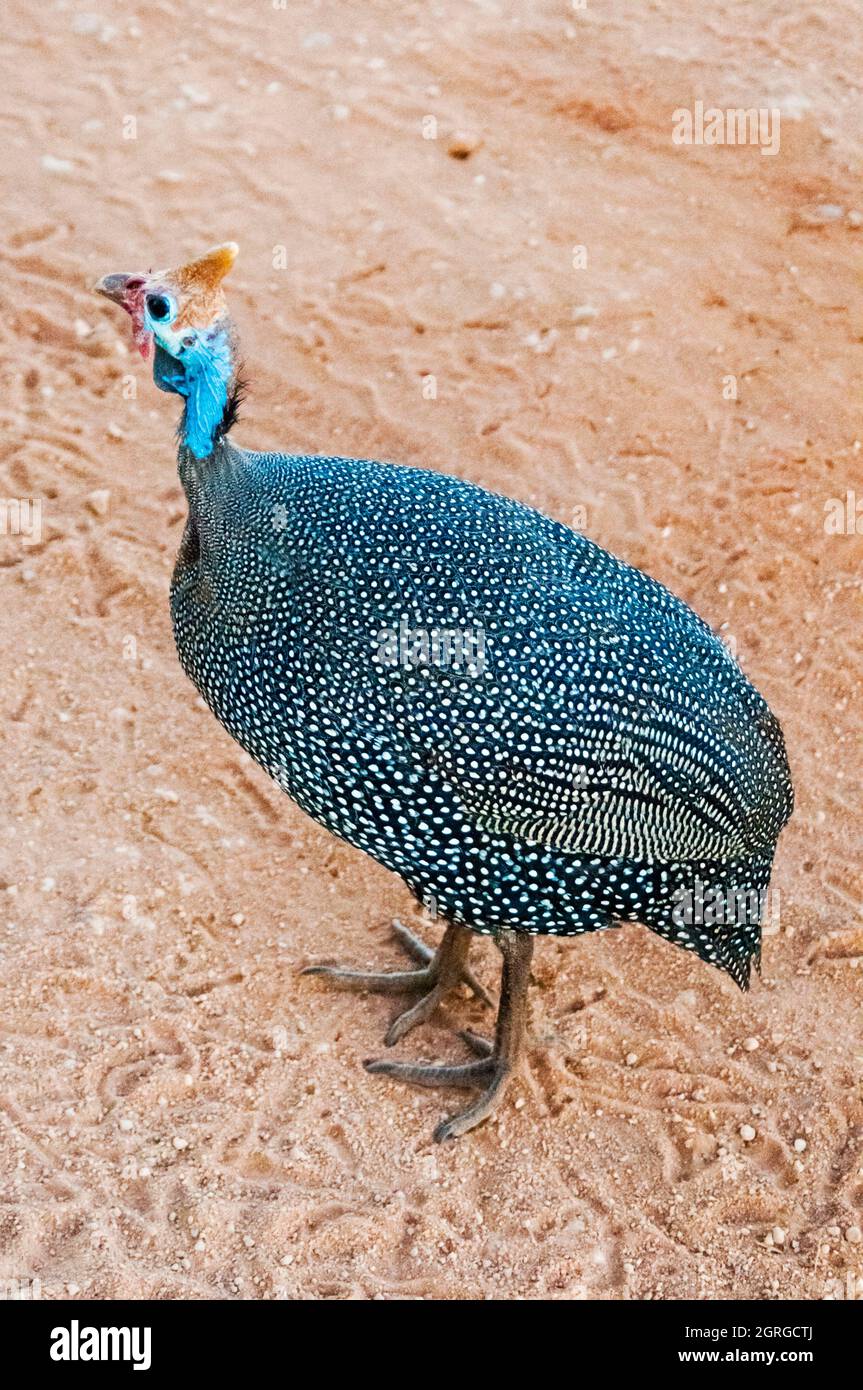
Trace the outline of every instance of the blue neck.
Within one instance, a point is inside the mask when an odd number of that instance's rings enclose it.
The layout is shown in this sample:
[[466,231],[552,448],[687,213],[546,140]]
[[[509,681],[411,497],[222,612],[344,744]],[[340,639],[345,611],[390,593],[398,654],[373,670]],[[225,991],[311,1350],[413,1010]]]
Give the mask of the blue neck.
[[220,327],[201,335],[190,334],[191,341],[183,346],[180,357],[175,358],[163,350],[157,351],[154,367],[155,382],[162,389],[175,392],[184,397],[186,402],[180,429],[181,441],[197,459],[203,459],[212,454],[219,429],[222,425],[228,400],[228,391],[233,373],[233,361],[230,337],[226,328]]

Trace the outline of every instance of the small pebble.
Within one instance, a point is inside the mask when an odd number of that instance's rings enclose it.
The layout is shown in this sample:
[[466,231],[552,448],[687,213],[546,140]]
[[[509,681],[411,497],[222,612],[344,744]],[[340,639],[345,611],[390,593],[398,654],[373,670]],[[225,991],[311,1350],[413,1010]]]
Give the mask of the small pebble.
[[205,89],[195,84],[183,84],[181,87],[182,94],[191,105],[196,106],[205,106],[210,104],[211,100],[209,92]]
[[807,1141],[801,1137],[797,1137],[794,1141],[794,1148],[796,1152],[801,1153],[805,1152],[807,1148]]
[[757,1136],[755,1128],[748,1124],[744,1124],[740,1128],[739,1132],[742,1139],[747,1143],[754,1141]]
[[843,217],[845,210],[838,204],[822,203],[801,209],[795,216],[794,225],[801,227],[819,227],[839,220]]
[[91,512],[98,517],[102,518],[108,515],[111,494],[109,489],[97,489],[88,494],[86,501],[86,505]]
[[813,210],[813,215],[824,221],[835,221],[842,217],[843,213],[843,209],[840,205],[827,203],[823,203],[817,205]]
[[848,1242],[855,1245],[859,1245],[863,1240],[863,1233],[859,1226],[854,1225],[847,1228],[845,1233],[845,1237]]
[[70,161],[58,158],[50,154],[42,155],[41,163],[43,168],[46,172],[67,174],[74,172],[74,164]]
[[476,135],[463,131],[457,131],[452,135],[447,146],[447,153],[451,158],[459,160],[466,160],[480,147],[481,141]]
[[72,21],[72,31],[76,34],[82,36],[92,36],[100,32],[103,22],[100,15],[89,12],[84,12],[75,16]]

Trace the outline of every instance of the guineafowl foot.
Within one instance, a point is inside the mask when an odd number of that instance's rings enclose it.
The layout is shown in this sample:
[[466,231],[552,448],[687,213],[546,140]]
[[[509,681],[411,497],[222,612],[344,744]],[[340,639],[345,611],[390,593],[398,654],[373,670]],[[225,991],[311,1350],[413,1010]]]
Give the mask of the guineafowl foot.
[[521,1056],[527,1013],[527,999],[533,943],[533,937],[503,931],[497,939],[503,954],[501,999],[493,1044],[470,1032],[461,1032],[462,1038],[482,1059],[461,1065],[430,1065],[371,1060],[364,1064],[367,1071],[423,1087],[484,1088],[474,1104],[439,1124],[433,1134],[436,1141],[459,1137],[481,1123],[498,1107]]
[[421,964],[418,970],[397,972],[364,972],[324,965],[307,967],[301,974],[323,976],[341,989],[388,993],[417,992],[422,996],[415,1005],[398,1016],[391,1025],[385,1037],[386,1045],[391,1046],[419,1024],[426,1021],[449,992],[459,983],[465,983],[479,999],[493,1006],[495,1002],[467,966],[472,933],[464,927],[449,925],[438,949],[434,951],[398,921],[393,923],[393,932],[409,954]]

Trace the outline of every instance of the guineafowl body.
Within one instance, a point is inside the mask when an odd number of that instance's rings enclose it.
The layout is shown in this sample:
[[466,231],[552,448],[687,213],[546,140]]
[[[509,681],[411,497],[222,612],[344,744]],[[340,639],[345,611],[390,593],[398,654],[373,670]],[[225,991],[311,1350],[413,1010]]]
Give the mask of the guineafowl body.
[[[575,935],[634,919],[729,973],[744,988],[759,951],[761,913],[777,839],[792,810],[792,790],[780,726],[721,641],[689,607],[660,585],[575,532],[530,508],[448,475],[361,459],[248,452],[229,442],[236,396],[235,341],[220,292],[224,247],[179,272],[106,277],[99,288],[130,312],[139,346],[154,336],[156,384],[186,397],[178,466],[190,509],[171,588],[171,610],[180,663],[225,728],[313,819],[402,877],[419,901],[448,924],[447,939],[423,979],[437,990],[464,974],[470,931],[506,941],[502,1013],[527,990],[526,937]],[[374,1065],[428,1085],[421,1073],[466,1073],[452,1085],[491,1077],[492,1058],[458,1069]],[[707,889],[713,911],[697,911]]]
[[[776,838],[790,811],[790,782],[779,726],[725,647],[691,609],[654,581],[537,511],[446,475],[369,461],[247,453],[222,440],[204,472],[181,461],[191,509],[172,585],[171,605],[179,660],[222,724],[312,818],[397,873],[435,914],[486,933],[506,925],[535,934],[570,935],[634,918],[725,969],[743,986],[760,938],[756,912],[727,924],[692,924],[676,909],[696,881],[756,897],[767,885]],[[414,660],[402,634],[482,633],[482,659],[454,666]],[[392,656],[382,634],[396,637]]]

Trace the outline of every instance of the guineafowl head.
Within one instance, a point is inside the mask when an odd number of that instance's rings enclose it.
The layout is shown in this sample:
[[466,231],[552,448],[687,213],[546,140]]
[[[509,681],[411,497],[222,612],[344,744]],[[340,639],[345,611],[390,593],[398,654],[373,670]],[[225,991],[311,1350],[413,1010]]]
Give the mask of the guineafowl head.
[[239,252],[236,244],[231,242],[217,246],[178,269],[143,273],[114,273],[104,276],[93,288],[122,307],[131,316],[133,341],[146,359],[154,348],[153,378],[160,389],[178,394],[186,401],[180,428],[180,439],[196,458],[208,457],[235,419],[240,390],[235,336],[221,284]]

